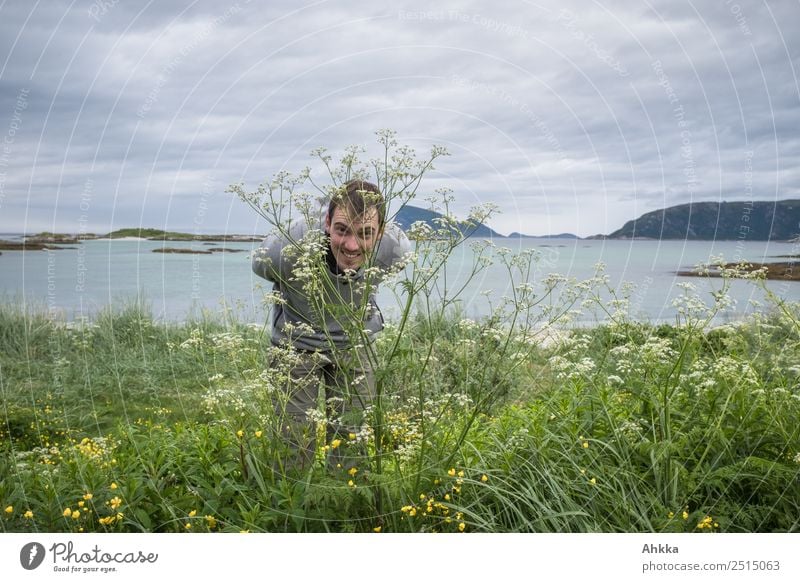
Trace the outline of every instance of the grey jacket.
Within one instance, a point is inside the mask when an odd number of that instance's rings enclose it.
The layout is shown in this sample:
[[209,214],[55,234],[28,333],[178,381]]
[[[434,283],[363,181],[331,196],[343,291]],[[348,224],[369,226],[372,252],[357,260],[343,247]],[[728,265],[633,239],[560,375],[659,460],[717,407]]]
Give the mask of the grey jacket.
[[[324,231],[324,222],[310,226],[304,220],[291,225],[288,238],[276,231],[268,234],[253,255],[252,268],[256,274],[274,283],[274,290],[283,300],[273,306],[271,342],[276,345],[290,345],[300,350],[323,351],[352,347],[347,331],[360,322],[352,321],[353,309],[364,308],[360,324],[362,329],[368,330],[368,338],[383,329],[383,319],[374,297],[377,285],[385,276],[386,269],[398,262],[410,249],[410,242],[397,223],[388,223],[369,261],[352,275],[336,274],[329,267],[325,268],[320,296],[309,297],[297,275],[298,252],[292,246],[306,235],[311,227]],[[313,306],[324,304],[324,310]]]

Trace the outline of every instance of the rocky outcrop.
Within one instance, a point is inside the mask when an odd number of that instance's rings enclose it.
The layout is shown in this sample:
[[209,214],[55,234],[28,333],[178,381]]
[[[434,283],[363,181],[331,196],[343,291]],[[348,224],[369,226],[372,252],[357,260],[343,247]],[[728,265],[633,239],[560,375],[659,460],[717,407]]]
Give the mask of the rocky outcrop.
[[675,206],[647,213],[636,219],[628,222],[620,229],[606,236],[612,239],[709,240],[735,240],[750,241],[773,240],[790,240],[800,235],[800,200],[785,200],[772,202],[758,201],[736,202],[700,202]]

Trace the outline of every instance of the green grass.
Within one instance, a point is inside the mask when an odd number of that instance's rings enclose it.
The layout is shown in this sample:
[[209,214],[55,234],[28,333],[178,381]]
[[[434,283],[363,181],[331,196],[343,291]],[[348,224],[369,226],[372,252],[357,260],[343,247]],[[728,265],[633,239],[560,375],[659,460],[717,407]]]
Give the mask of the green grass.
[[[800,341],[797,306],[731,326],[707,330],[690,326],[656,326],[624,321],[574,332],[548,348],[513,337],[506,342],[489,321],[469,322],[458,316],[413,319],[380,371],[390,402],[384,403],[383,461],[380,472],[365,464],[353,475],[321,463],[305,475],[290,475],[280,467],[286,451],[275,424],[272,401],[277,377],[262,374],[268,363],[269,339],[260,327],[208,317],[179,325],[156,322],[141,304],[104,312],[91,321],[69,323],[49,319],[43,310],[24,312],[12,304],[0,305],[0,528],[4,531],[373,531],[602,532],[800,531]],[[390,324],[377,342],[384,359],[398,332]]]

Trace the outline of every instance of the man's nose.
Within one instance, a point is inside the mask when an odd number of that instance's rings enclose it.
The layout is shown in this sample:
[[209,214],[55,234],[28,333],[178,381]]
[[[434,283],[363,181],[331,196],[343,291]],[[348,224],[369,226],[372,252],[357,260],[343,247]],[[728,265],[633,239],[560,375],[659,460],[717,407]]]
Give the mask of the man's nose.
[[359,245],[356,237],[352,235],[348,235],[344,242],[345,249],[350,252],[355,252],[359,250]]

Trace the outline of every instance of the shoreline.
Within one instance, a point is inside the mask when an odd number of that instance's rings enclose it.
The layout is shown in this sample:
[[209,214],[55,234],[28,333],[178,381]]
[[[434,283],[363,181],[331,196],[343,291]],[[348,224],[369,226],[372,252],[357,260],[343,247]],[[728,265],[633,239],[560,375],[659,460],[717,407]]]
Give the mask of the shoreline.
[[[765,277],[769,280],[796,281],[800,281],[800,261],[782,261],[784,262],[761,263],[748,263],[743,267],[748,274],[766,267]],[[705,272],[700,272],[693,270],[681,270],[674,272],[678,276],[703,277],[721,278],[722,275],[718,268],[710,268]],[[737,263],[727,263],[723,266],[728,269],[737,268],[741,268],[741,265]]]

